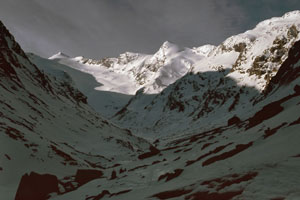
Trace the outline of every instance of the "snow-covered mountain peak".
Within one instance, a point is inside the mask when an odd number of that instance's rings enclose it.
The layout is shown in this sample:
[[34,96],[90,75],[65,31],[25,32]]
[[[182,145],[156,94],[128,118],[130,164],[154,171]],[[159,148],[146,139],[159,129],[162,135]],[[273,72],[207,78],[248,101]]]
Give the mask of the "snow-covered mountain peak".
[[298,19],[300,16],[300,10],[293,10],[295,11],[291,11],[284,14],[282,18],[289,18],[292,19],[290,18]]
[[300,11],[295,11],[287,13],[281,17],[274,17],[263,21],[257,24],[257,26],[252,30],[257,32],[256,34],[260,33],[262,35],[267,33],[270,34],[273,32],[276,34],[283,30],[286,26],[287,27],[294,25],[298,26],[299,25]]
[[165,56],[175,53],[179,52],[181,50],[179,46],[168,41],[165,41],[161,46],[159,49],[154,55],[161,54],[165,55]]
[[[115,119],[120,123],[128,128],[143,127],[142,129],[137,128],[139,133],[147,130],[157,128],[158,132],[162,133],[164,128],[166,133],[172,132],[172,130],[182,132],[187,128],[178,123],[178,125],[171,122],[178,121],[184,118],[182,122],[190,125],[195,123],[195,127],[210,127],[207,123],[216,118],[228,119],[227,112],[238,112],[235,107],[240,107],[247,102],[253,101],[257,95],[262,95],[268,86],[273,77],[277,74],[278,70],[288,57],[289,51],[300,38],[300,19],[299,12],[295,12],[286,17],[272,18],[261,23],[252,30],[230,37],[216,47],[209,45],[191,49],[195,53],[190,55],[198,55],[188,73],[168,86],[158,95],[148,98],[140,94],[134,97],[130,103],[123,109],[123,113],[118,115]],[[131,121],[134,117],[136,120],[130,125]],[[189,50],[185,50],[180,54],[182,55]],[[161,69],[166,69],[167,64]],[[187,118],[192,120],[187,123]],[[171,74],[170,71],[165,74]],[[161,116],[157,118],[154,116]]]
[[169,41],[165,41],[165,43],[164,41],[160,48],[165,48],[166,49],[174,47],[177,47],[177,45]]
[[200,55],[207,56],[208,56],[211,51],[215,48],[216,48],[216,46],[208,44],[206,45],[205,45],[198,47],[193,47],[193,48],[192,50],[196,53]]
[[259,91],[263,91],[272,77],[275,76],[279,66],[287,57],[288,50],[300,37],[299,33],[300,29],[300,11],[295,11],[286,14],[281,17],[275,17],[264,21],[258,24],[253,30],[249,30],[243,33],[230,37],[215,48],[213,48],[207,56],[195,64],[194,73],[199,72],[214,71],[222,69],[228,69],[232,72],[227,75],[236,80],[241,85],[253,87]]
[[[146,106],[147,102],[152,101],[140,97],[149,95],[154,96],[163,92],[170,95],[168,103],[164,101],[165,109],[174,107],[179,102],[189,102],[190,100],[185,91],[175,91],[179,88],[171,84],[180,85],[181,89],[188,88],[193,91],[202,88],[200,93],[194,94],[197,96],[206,95],[214,90],[216,96],[229,96],[239,93],[239,87],[252,88],[253,95],[264,91],[270,81],[276,74],[280,66],[288,56],[288,51],[295,42],[299,39],[300,21],[298,15],[299,12],[292,12],[282,17],[273,18],[260,23],[253,29],[237,35],[228,38],[218,46],[208,45],[192,48],[181,48],[167,41],[162,44],[158,51],[151,55],[142,54],[138,53],[126,52],[114,58],[104,58],[97,60],[82,57],[54,59],[55,61],[92,75],[99,84],[95,86],[95,90],[116,93],[120,93],[129,98],[133,96],[134,100],[131,101],[133,110],[137,107],[133,101],[136,101],[141,108],[156,109],[155,106]],[[97,110],[102,113],[112,113],[111,109],[106,109],[105,107],[111,108],[115,106],[108,103],[110,105],[103,105],[103,109]],[[230,88],[227,83],[226,90],[220,88],[225,79],[237,88]],[[89,91],[83,94],[87,95],[91,102],[99,102]],[[197,101],[192,100],[193,104],[191,110],[195,109],[199,106]],[[120,103],[120,105],[126,105],[128,101]],[[206,99],[206,96],[199,98],[200,99]],[[194,83],[193,87],[188,84]],[[110,102],[120,102],[118,100]],[[137,96],[134,95],[139,91]]]
[[48,59],[54,60],[93,75],[102,86],[96,88],[100,90],[110,91],[133,95],[141,88],[145,87],[144,92],[147,93],[158,93],[170,84],[187,73],[192,67],[194,62],[202,58],[204,54],[198,54],[187,48],[183,49],[172,43],[165,41],[156,53],[152,55],[140,54],[141,53],[126,52],[115,58],[105,58],[97,60],[85,58],[81,56],[74,58],[70,58],[59,55],[52,56]]
[[50,57],[49,58],[49,59],[54,60],[55,59],[70,58],[70,56],[64,53],[59,51],[59,52],[55,54]]

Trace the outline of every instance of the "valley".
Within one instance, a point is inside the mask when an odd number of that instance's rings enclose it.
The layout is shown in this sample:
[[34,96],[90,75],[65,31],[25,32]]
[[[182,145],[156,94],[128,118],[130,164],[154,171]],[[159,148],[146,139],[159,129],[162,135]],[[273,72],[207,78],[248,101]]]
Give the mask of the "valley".
[[127,52],[116,58],[89,59],[81,56],[72,58],[61,52],[46,59],[32,53],[25,53],[2,23],[0,25],[0,134],[0,148],[2,153],[0,161],[0,195],[5,199],[51,199],[55,200],[76,199],[92,200],[107,199],[199,199],[203,200],[216,199],[247,199],[290,200],[299,198],[300,152],[300,113],[300,11],[293,11],[282,16],[263,21],[252,30],[230,37],[218,46],[208,45],[192,48],[182,48],[170,42],[164,42],[157,52],[152,55]]

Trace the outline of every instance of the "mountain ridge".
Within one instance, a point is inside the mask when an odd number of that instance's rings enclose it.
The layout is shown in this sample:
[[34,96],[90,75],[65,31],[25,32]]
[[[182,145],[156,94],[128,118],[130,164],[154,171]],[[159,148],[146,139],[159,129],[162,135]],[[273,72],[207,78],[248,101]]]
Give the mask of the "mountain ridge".
[[[248,112],[247,107],[253,103],[255,99],[259,99],[263,94],[272,78],[275,77],[282,64],[288,57],[288,52],[299,38],[299,33],[300,25],[298,20],[300,17],[299,12],[295,11],[287,14],[282,17],[273,18],[259,24],[254,30],[230,37],[221,44],[211,50],[208,56],[195,63],[195,68],[190,72],[167,87],[159,94],[154,96],[144,95],[141,93],[132,98],[129,105],[126,105],[113,119],[114,122],[122,126],[130,129],[137,133],[143,132],[146,138],[148,129],[150,134],[154,131],[159,135],[177,132],[180,134],[186,131],[192,127],[196,130],[205,127],[209,129],[216,124],[215,116],[223,120],[218,120],[222,125],[226,124],[228,119],[235,115],[242,117],[240,113]],[[270,26],[264,27],[261,31],[262,24],[267,24]],[[177,126],[171,122],[178,121]],[[250,40],[254,35],[256,39]],[[214,123],[208,125],[213,119]],[[270,33],[268,30],[274,30]]]
[[[69,75],[61,71],[53,76],[44,74],[32,63],[2,23],[0,23],[0,94],[1,109],[0,113],[1,151],[0,190],[1,198],[8,199],[13,199],[20,179],[23,174],[33,171],[54,174],[60,178],[74,174],[77,168],[96,169],[100,167],[107,167],[116,164],[114,160],[128,159],[130,155],[139,152],[147,151],[150,145],[147,141],[132,135],[129,131],[120,128],[102,118],[87,105],[86,98],[80,91],[73,86]],[[59,183],[60,192],[68,191],[67,187]],[[114,135],[109,134],[114,131]]]

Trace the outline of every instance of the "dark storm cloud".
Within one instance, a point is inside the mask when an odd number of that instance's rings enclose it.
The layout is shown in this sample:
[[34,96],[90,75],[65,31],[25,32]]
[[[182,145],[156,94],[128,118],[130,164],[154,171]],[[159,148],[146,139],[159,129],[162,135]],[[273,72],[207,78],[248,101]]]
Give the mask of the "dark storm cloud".
[[253,27],[258,21],[274,16],[280,16],[286,12],[292,10],[300,9],[300,2],[296,0],[256,0],[251,1],[239,0],[84,0],[11,0],[0,3],[0,17],[27,51],[32,51],[43,56],[49,56],[61,50],[72,56],[83,55],[95,58],[113,56],[126,51],[152,53],[157,50],[162,43],[167,40],[183,46],[193,47],[209,43],[218,44],[228,37]]

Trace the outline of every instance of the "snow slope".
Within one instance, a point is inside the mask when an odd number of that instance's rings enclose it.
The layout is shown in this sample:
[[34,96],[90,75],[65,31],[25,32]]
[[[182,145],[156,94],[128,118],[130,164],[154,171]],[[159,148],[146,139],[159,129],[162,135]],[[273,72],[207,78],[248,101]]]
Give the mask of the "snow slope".
[[[253,101],[246,104],[250,109],[239,109],[238,116],[233,116],[222,125],[217,122],[225,120],[215,115],[214,121],[209,122],[214,125],[196,129],[190,129],[189,133],[183,133],[153,141],[159,148],[159,153],[153,153],[143,157],[139,156],[140,160],[136,162],[124,163],[116,168],[117,178],[113,181],[108,181],[104,179],[98,179],[88,183],[84,186],[75,191],[52,198],[57,200],[70,199],[185,199],[199,199],[203,200],[214,199],[228,200],[233,199],[260,199],[265,200],[283,199],[292,200],[300,198],[299,177],[300,156],[299,139],[300,117],[299,113],[300,105],[300,41],[296,41],[288,51],[287,59],[278,67],[278,71],[268,84],[264,94],[258,93]],[[192,78],[187,75],[188,81]],[[248,88],[244,88],[246,94]],[[200,118],[198,123],[204,119]]]
[[[214,46],[208,45],[198,48],[191,49],[187,48],[183,49],[169,42],[165,42],[154,55],[149,55],[127,52],[121,55],[117,58],[105,58],[98,60],[89,59],[79,56],[80,57],[71,58],[67,55],[61,52],[54,55],[49,58],[52,62],[38,58],[34,58],[34,56],[30,56],[31,60],[38,65],[42,62],[48,63],[47,68],[60,68],[70,74],[75,83],[78,87],[88,98],[89,104],[98,112],[108,118],[112,117],[119,110],[126,105],[129,100],[140,90],[144,93],[150,95],[158,93],[184,75],[193,68],[193,63],[204,58]],[[87,74],[92,75],[98,83],[97,85],[93,80],[81,82],[86,80]],[[86,87],[87,84],[92,85],[96,91]],[[78,71],[85,72],[80,75]],[[99,99],[104,99],[104,101],[99,101]]]
[[86,98],[79,90],[73,87],[71,77],[64,72],[52,70],[50,75],[46,75],[37,68],[28,58],[1,22],[0,24],[0,100],[1,104],[0,111],[0,147],[1,151],[0,166],[0,193],[1,199],[13,199],[22,175],[28,172],[49,173],[61,177],[73,175],[78,168],[106,168],[120,162],[128,160],[130,156],[148,149],[150,145],[145,140],[135,137],[127,130],[123,130],[108,122],[100,116],[87,105]]
[[124,163],[116,168],[117,178],[112,181],[108,181],[104,179],[98,179],[88,183],[84,186],[75,191],[52,198],[57,200],[70,199],[199,199],[222,199],[226,200],[235,199],[260,199],[264,200],[275,199],[284,199],[291,200],[300,198],[298,177],[300,173],[299,168],[300,163],[299,156],[300,149],[298,144],[300,137],[299,133],[300,121],[299,111],[300,107],[300,41],[293,45],[285,62],[281,65],[277,74],[270,82],[268,92],[260,97],[259,101],[252,108],[251,112],[243,113],[245,119],[237,120],[233,118],[225,125],[217,125],[213,128],[204,130],[198,129],[189,134],[179,136],[163,141],[158,140],[153,142],[159,146],[160,152],[146,157],[140,157],[138,162]]
[[166,41],[154,55],[149,55],[127,52],[121,55],[117,58],[104,58],[100,60],[94,60],[81,57],[70,58],[60,52],[57,54],[50,57],[49,60],[54,60],[79,70],[93,75],[98,82],[103,84],[95,89],[115,92],[126,94],[134,95],[138,89],[145,87],[144,92],[148,94],[154,94],[158,93],[170,84],[187,73],[192,67],[194,62],[200,60],[206,56],[207,52],[213,48],[213,46],[206,46],[201,52],[200,48],[190,49],[188,48],[182,49],[176,45]]
[[[87,97],[87,101],[89,105],[104,117],[108,118],[112,116],[119,110],[126,105],[126,104],[132,96],[115,92],[107,91],[96,90],[95,88],[102,86],[102,83],[97,82],[95,78],[91,75],[70,67],[66,65],[61,64],[55,61],[43,58],[33,54],[27,54],[29,58],[32,62],[38,66],[38,68],[51,75],[53,71],[56,72],[58,71],[65,72],[70,76],[72,80],[74,85]],[[74,67],[76,63],[72,63]]]
[[222,69],[230,69],[231,73],[227,75],[236,80],[239,85],[253,87],[260,91],[263,91],[268,82],[276,73],[281,63],[286,59],[288,50],[299,37],[299,30],[300,24],[299,20],[300,14],[299,10],[285,14],[283,17],[275,17],[264,21],[258,24],[253,30],[249,30],[244,33],[230,37],[208,54],[208,59],[197,61],[194,72],[214,71]]

